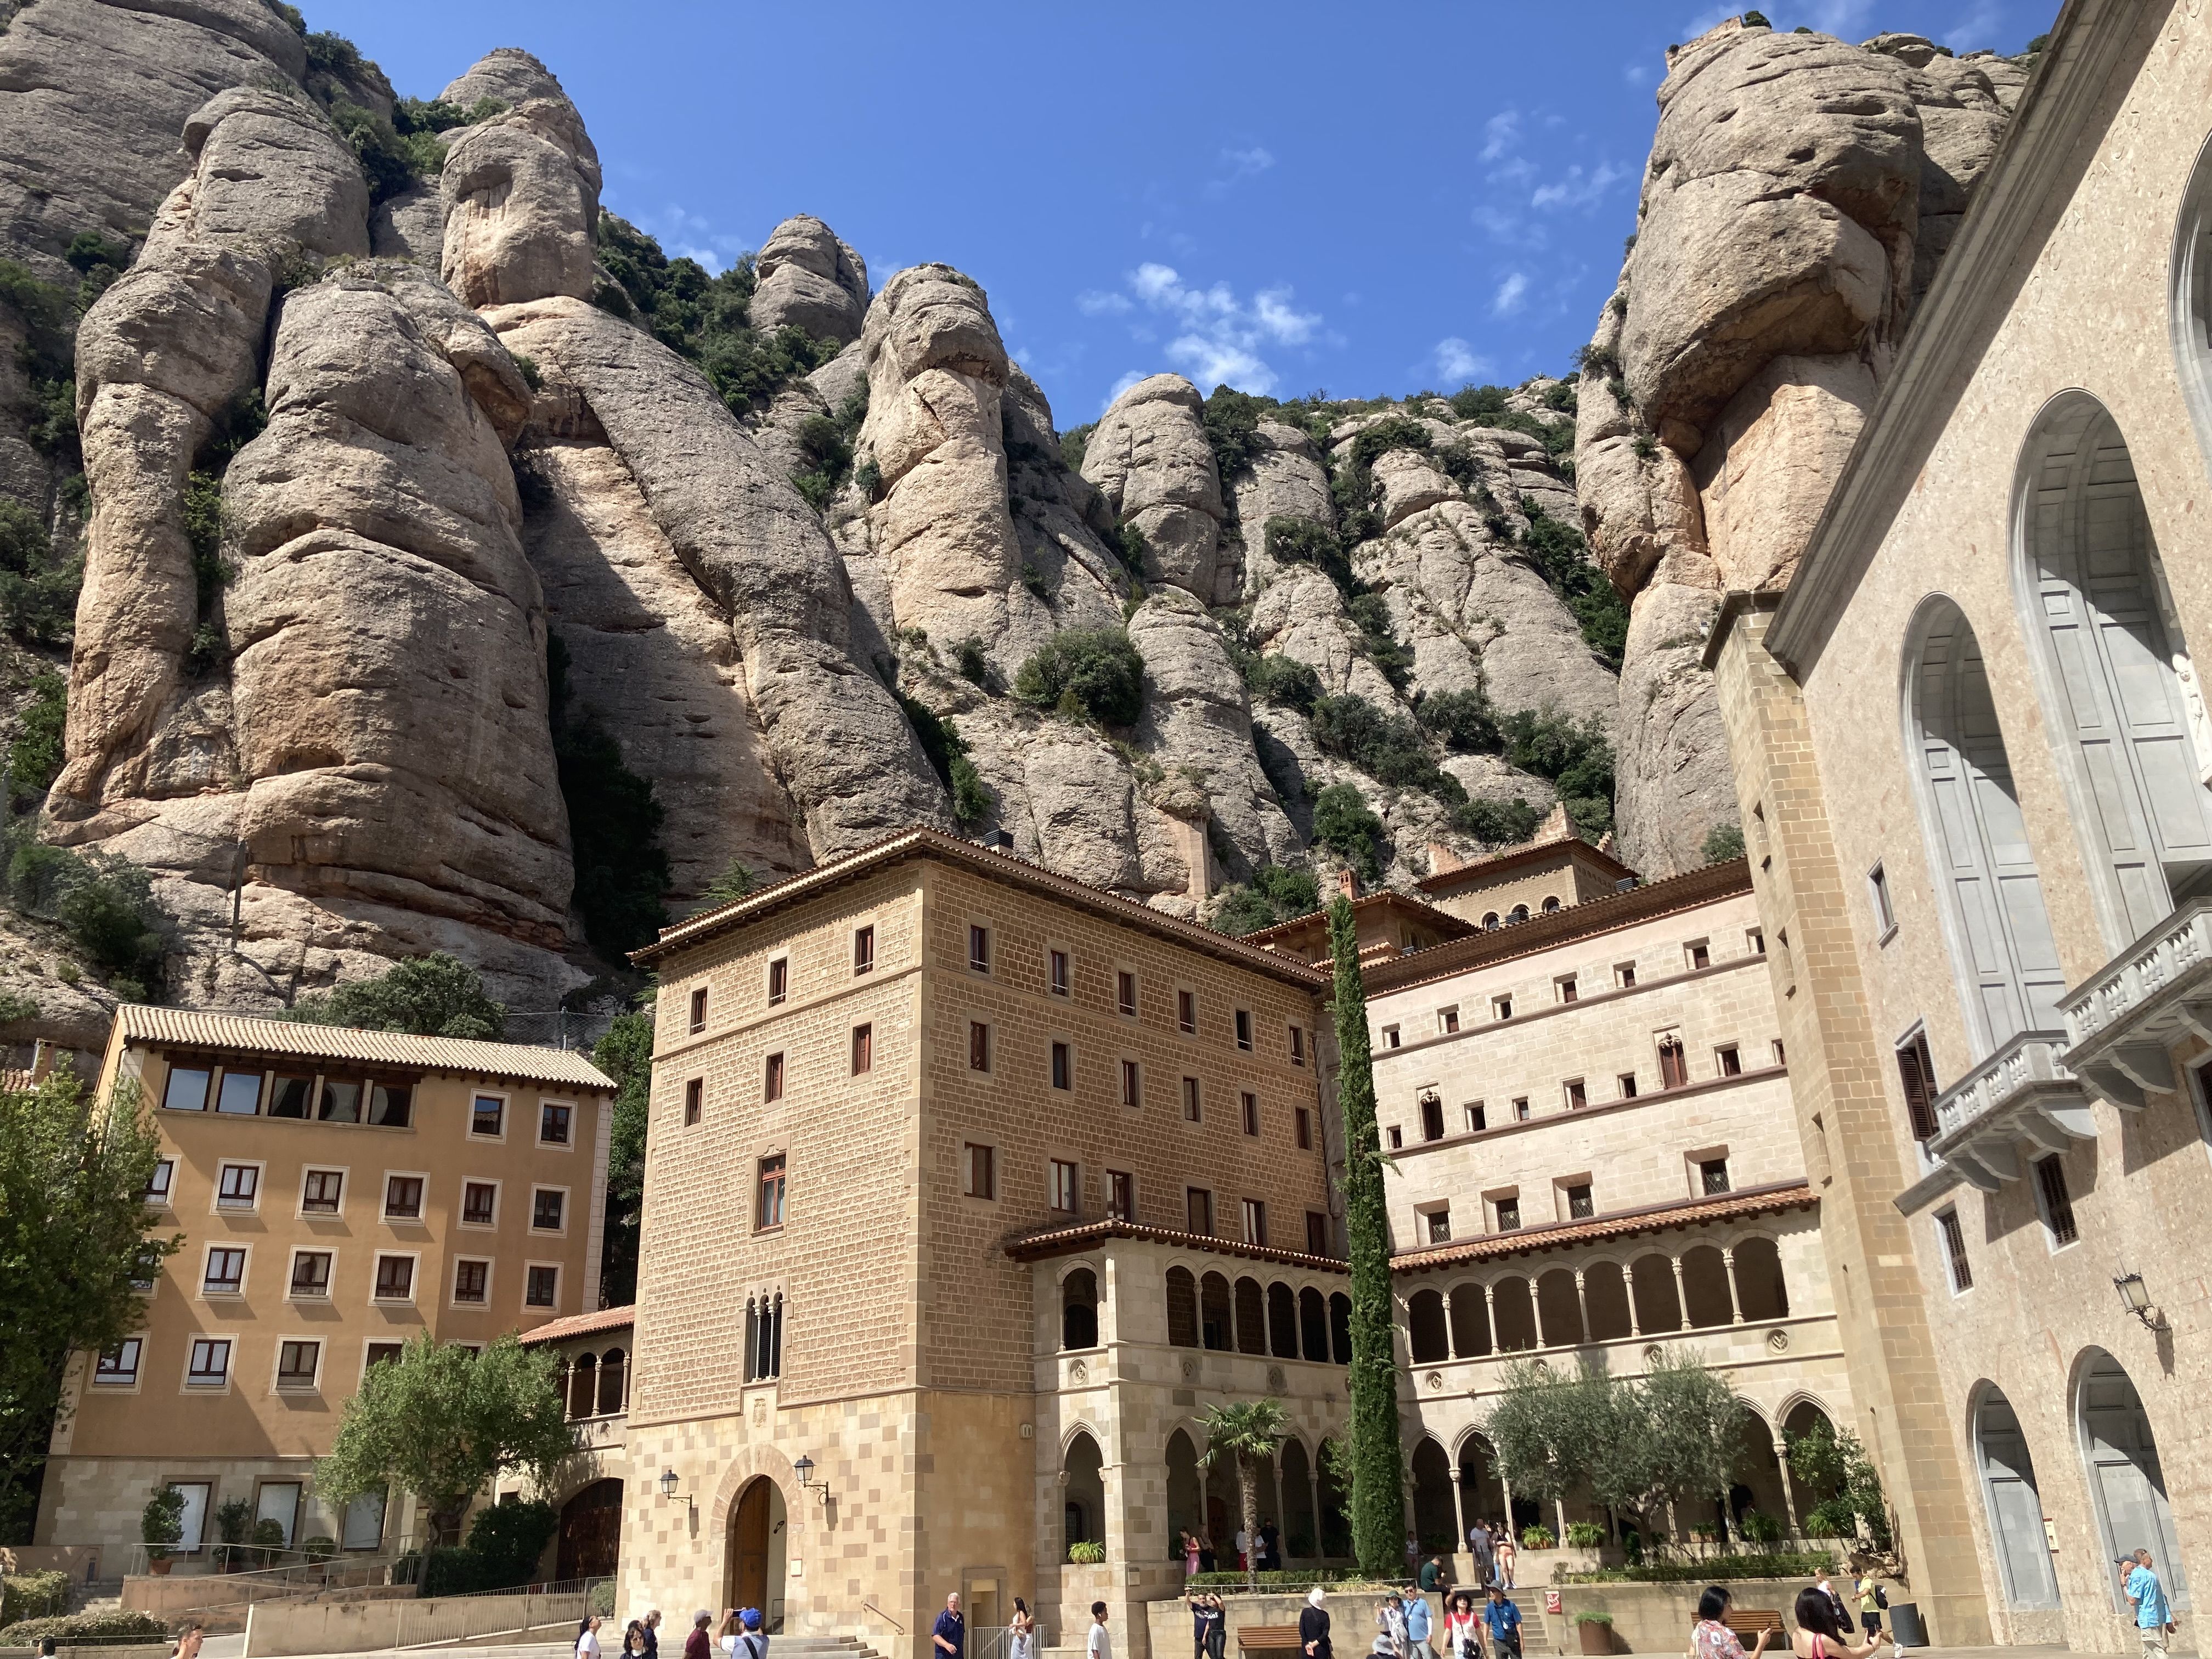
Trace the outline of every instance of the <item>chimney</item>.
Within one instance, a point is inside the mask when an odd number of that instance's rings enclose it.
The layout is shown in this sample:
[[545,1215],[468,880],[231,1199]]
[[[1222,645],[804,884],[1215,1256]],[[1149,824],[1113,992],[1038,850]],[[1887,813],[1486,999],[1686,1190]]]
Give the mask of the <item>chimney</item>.
[[1348,900],[1357,900],[1360,896],[1360,886],[1358,878],[1355,871],[1347,866],[1340,870],[1337,879],[1339,890]]
[[1002,829],[996,829],[987,831],[979,839],[979,844],[988,849],[1010,854],[1013,851],[1015,842],[1011,833]]

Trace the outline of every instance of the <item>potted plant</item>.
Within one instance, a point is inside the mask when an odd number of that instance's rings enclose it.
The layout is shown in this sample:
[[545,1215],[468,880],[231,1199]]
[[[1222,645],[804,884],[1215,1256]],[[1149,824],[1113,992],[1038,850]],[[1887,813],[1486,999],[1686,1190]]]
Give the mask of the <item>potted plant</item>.
[[300,1547],[309,1565],[320,1565],[327,1563],[336,1556],[337,1550],[337,1540],[329,1535],[319,1534],[302,1540]]
[[181,1541],[185,1495],[175,1486],[165,1484],[152,1495],[142,1512],[142,1540],[147,1547],[149,1570],[156,1576],[167,1576],[173,1565],[169,1547]]
[[1587,1522],[1570,1522],[1566,1527],[1565,1541],[1570,1547],[1589,1549],[1601,1547],[1606,1540],[1606,1529],[1597,1523]]
[[1092,1540],[1079,1540],[1068,1545],[1067,1559],[1071,1565],[1100,1565],[1105,1560],[1105,1548],[1102,1541]]
[[1585,1656],[1610,1655],[1613,1651],[1613,1618],[1608,1613],[1586,1609],[1576,1613],[1571,1619],[1577,1626],[1580,1640],[1580,1652]]
[[254,1562],[257,1568],[267,1568],[277,1565],[276,1558],[285,1549],[284,1528],[282,1522],[273,1518],[262,1518],[254,1524],[251,1536]]
[[234,1498],[218,1506],[215,1514],[216,1529],[222,1544],[214,1552],[217,1570],[227,1572],[238,1571],[242,1564],[242,1553],[236,1547],[246,1542],[253,1518],[252,1504],[242,1498]]
[[1532,1551],[1547,1550],[1553,1547],[1557,1540],[1550,1528],[1540,1523],[1523,1529],[1521,1537],[1521,1547]]

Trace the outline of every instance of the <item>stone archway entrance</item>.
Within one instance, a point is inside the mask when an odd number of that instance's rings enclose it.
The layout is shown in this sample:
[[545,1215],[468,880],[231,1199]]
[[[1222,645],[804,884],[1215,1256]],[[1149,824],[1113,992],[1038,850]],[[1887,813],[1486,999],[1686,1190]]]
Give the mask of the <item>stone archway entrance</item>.
[[[2081,1376],[2076,1405],[2081,1445],[2098,1518],[2104,1534],[2104,1557],[2112,1560],[2140,1548],[2149,1548],[2176,1611],[2191,1607],[2190,1595],[2157,1448],[2146,1413],[2128,1372],[2108,1353],[2096,1352]],[[2115,1609],[2125,1612],[2130,1607],[2119,1592],[2118,1574],[2107,1575]]]
[[759,1608],[765,1630],[773,1631],[780,1626],[782,1611],[782,1584],[787,1532],[786,1509],[775,1481],[758,1476],[744,1486],[733,1505],[727,1530],[726,1607]]
[[617,1479],[605,1479],[589,1484],[570,1498],[561,1511],[555,1577],[562,1583],[613,1576],[618,1565],[623,1483]]

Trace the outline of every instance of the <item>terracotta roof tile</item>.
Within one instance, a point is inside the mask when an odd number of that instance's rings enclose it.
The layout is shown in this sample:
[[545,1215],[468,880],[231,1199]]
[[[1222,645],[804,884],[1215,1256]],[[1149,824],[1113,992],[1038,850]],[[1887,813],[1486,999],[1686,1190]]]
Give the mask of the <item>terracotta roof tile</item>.
[[1407,1273],[1587,1244],[1638,1234],[1818,1206],[1808,1182],[1801,1180],[1743,1189],[1726,1194],[1641,1207],[1589,1219],[1534,1227],[1393,1255],[1392,1272]]
[[1023,1262],[1079,1252],[1107,1239],[1119,1237],[1166,1243],[1222,1255],[1342,1273],[1350,1272],[1347,1262],[1271,1246],[1246,1244],[1243,1242],[1111,1218],[1057,1227],[1019,1235],[1004,1242],[1007,1255]]
[[424,1036],[307,1023],[256,1018],[242,1014],[125,1004],[115,1016],[125,1041],[226,1048],[270,1056],[294,1056],[415,1066],[473,1076],[520,1079],[611,1093],[617,1086],[580,1052],[486,1041]]
[[538,1346],[605,1332],[631,1328],[634,1323],[635,1304],[626,1304],[550,1321],[522,1334],[518,1340],[522,1346]]

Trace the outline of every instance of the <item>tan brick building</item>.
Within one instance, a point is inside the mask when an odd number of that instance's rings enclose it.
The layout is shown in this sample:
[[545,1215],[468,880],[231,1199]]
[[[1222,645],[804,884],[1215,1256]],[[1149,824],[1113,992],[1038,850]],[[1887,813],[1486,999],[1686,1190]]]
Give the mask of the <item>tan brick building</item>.
[[143,1329],[107,1355],[76,1357],[52,1439],[35,1536],[40,1544],[98,1546],[112,1574],[131,1565],[144,1502],[166,1482],[187,1496],[180,1573],[207,1569],[216,1508],[240,1498],[282,1527],[288,1544],[321,1534],[362,1553],[393,1550],[416,1534],[411,1506],[362,1498],[340,1514],[313,1493],[313,1460],[328,1451],[340,1412],[368,1365],[420,1331],[444,1341],[477,1343],[597,1306],[613,1085],[580,1054],[128,1005],[118,1011],[97,1087],[136,1082],[160,1136],[161,1158],[148,1195],[150,1229],[185,1239],[152,1289]]
[[1858,1419],[1895,1500],[1912,1587],[1939,1643],[2063,1640],[2082,1650],[2135,1651],[2134,1621],[2111,1564],[2138,1546],[2153,1551],[2191,1645],[2191,1597],[2212,1571],[2212,1441],[2203,1407],[2212,1371],[2205,1331],[2212,1263],[2212,1134],[2205,1077],[2212,988],[2205,873],[2212,865],[2212,738],[2191,648],[2212,638],[2212,575],[2202,520],[2212,474],[2211,28],[2196,4],[2075,3],[2064,8],[1997,156],[1928,294],[1786,593],[1731,595],[1711,641],[1807,1158],[1813,1165]]

